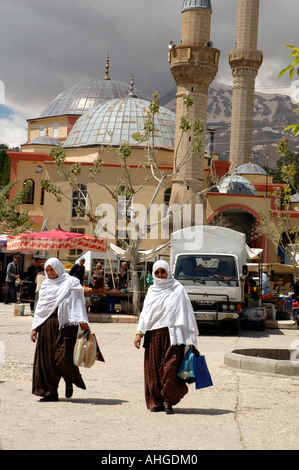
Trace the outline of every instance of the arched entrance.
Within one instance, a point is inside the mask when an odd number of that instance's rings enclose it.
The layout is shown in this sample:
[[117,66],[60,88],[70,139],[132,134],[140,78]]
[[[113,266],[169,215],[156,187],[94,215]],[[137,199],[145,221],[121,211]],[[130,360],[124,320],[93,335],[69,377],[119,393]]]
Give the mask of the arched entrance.
[[246,243],[252,248],[264,248],[263,245],[264,238],[258,228],[260,219],[258,213],[251,208],[247,206],[231,204],[219,208],[208,217],[208,223],[212,225],[222,225],[245,234],[246,236]]

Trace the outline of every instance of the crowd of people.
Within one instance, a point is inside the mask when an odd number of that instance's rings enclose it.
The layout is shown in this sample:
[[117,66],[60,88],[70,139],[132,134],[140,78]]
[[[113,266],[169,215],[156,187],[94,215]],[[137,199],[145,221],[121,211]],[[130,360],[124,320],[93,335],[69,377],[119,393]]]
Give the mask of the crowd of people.
[[[37,258],[33,259],[32,265],[30,265],[27,271],[22,272],[20,268],[20,258],[17,254],[13,256],[12,261],[7,264],[6,271],[1,260],[0,263],[0,295],[3,290],[2,286],[7,286],[1,299],[6,304],[17,303],[20,296],[25,300],[29,302],[31,314],[33,313],[36,299],[37,287],[37,277],[39,273],[44,273],[43,264],[44,260]],[[101,263],[99,261],[91,275],[91,279],[90,287],[97,289],[116,289],[120,290],[128,288],[128,266],[126,262],[121,263],[121,269],[116,276],[109,272],[106,277]],[[85,259],[83,258],[74,264],[69,272],[69,275],[77,278],[82,286],[87,279],[85,267]]]

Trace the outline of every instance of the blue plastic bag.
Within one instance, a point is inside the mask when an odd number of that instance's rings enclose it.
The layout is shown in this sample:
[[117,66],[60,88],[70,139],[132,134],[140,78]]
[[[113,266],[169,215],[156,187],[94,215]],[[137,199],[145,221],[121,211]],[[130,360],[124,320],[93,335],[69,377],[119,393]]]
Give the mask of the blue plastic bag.
[[193,365],[195,377],[195,388],[198,389],[208,387],[213,385],[212,381],[211,376],[206,363],[205,356],[199,355],[194,355],[193,358]]
[[181,365],[177,373],[177,376],[183,380],[187,381],[191,383],[195,381],[195,376],[193,364],[194,352],[193,348],[190,347],[187,351],[185,355]]

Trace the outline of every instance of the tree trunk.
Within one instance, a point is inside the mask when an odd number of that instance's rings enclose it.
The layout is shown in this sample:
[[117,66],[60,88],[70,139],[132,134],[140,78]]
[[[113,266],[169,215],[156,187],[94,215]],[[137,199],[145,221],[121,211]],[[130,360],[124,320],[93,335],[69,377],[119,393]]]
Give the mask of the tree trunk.
[[130,268],[132,281],[133,297],[133,310],[134,314],[138,315],[140,312],[140,284],[137,270],[138,260],[138,255],[140,244],[140,240],[136,240],[131,247],[131,253]]

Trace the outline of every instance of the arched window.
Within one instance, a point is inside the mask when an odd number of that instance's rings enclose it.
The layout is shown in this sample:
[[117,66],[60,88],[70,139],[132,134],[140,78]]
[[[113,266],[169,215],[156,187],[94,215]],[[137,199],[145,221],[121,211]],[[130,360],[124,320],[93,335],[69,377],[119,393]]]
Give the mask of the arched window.
[[41,188],[41,192],[40,205],[44,205],[44,200],[45,192],[44,188]]
[[34,180],[30,178],[30,179],[25,180],[24,185],[27,181],[31,181],[32,183],[30,189],[29,189],[25,199],[24,204],[34,204],[35,185],[35,184]]
[[164,193],[164,203],[167,205],[169,205],[171,194],[171,189],[173,188],[169,187],[171,188],[166,189]]
[[78,189],[74,189],[72,195],[72,217],[84,217],[85,215],[85,210],[87,207],[87,187],[85,184],[79,183],[78,185]]
[[58,138],[58,136],[59,126],[57,122],[55,122],[53,126],[53,136],[54,138]]

